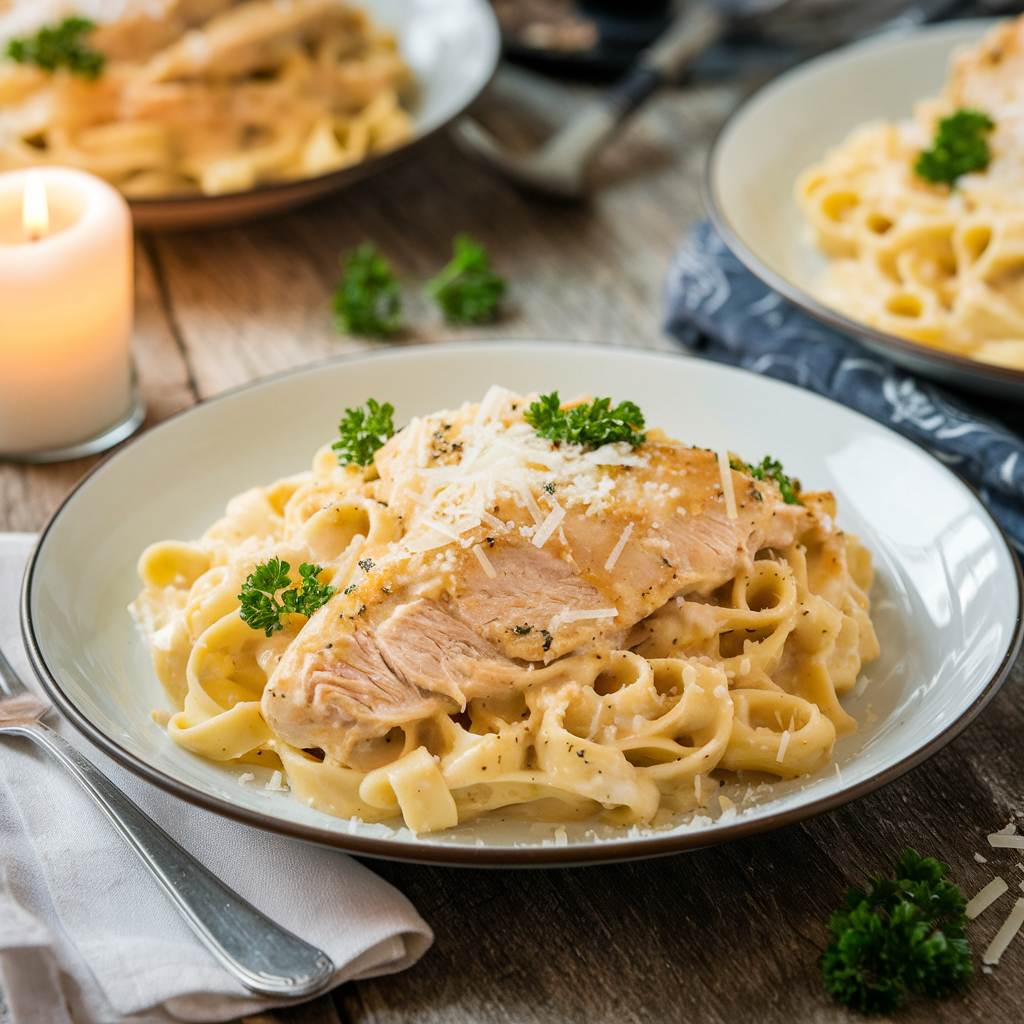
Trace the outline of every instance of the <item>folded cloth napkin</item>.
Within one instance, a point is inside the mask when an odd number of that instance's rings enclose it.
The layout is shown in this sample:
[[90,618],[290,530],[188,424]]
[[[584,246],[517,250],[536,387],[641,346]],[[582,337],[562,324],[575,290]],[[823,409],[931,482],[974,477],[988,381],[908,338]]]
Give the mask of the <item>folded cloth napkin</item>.
[[697,223],[670,261],[666,283],[666,329],[696,354],[799,385],[855,409],[922,444],[974,485],[1020,555],[1024,553],[1024,440],[939,387],[917,379],[798,309],[748,271],[707,221]]
[[[255,996],[234,980],[193,936],[156,882],[86,794],[50,756],[26,739],[0,739],[0,976],[14,1024],[164,1024],[171,1021],[227,1021],[287,1002]],[[192,806],[148,784],[105,757],[54,714],[48,720],[171,835],[232,888],[273,919],[326,952],[338,967],[332,984],[401,971],[419,959],[432,942],[432,932],[403,894],[344,854],[256,830]],[[24,534],[0,534],[0,647],[29,687],[41,692],[29,668],[19,632],[17,606],[22,575],[34,538]]]

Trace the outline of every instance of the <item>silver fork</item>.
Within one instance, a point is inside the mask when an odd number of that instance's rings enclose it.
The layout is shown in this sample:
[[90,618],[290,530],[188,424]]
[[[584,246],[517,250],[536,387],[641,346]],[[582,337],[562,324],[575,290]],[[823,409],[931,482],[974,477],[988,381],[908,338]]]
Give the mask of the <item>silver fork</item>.
[[0,651],[0,735],[25,736],[35,741],[52,754],[85,789],[162,886],[193,932],[232,975],[253,992],[278,997],[309,997],[325,987],[334,973],[334,964],[327,955],[269,919],[214,876],[133,803],[65,739],[42,720],[51,707],[29,691]]

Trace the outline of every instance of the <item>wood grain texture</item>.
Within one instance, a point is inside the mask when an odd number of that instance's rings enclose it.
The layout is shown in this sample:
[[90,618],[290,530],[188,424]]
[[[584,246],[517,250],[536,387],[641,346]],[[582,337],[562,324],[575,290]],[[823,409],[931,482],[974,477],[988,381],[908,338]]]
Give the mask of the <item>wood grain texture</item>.
[[[702,852],[651,861],[583,869],[533,872],[451,870],[381,862],[369,865],[407,894],[436,931],[438,941],[417,966],[400,975],[349,984],[331,998],[255,1018],[265,1024],[419,1024],[601,1024],[659,1021],[699,1024],[843,1024],[864,1019],[837,1008],[821,987],[816,961],[824,944],[824,924],[848,884],[863,884],[865,873],[885,867],[907,844],[947,859],[969,896],[999,872],[1014,886],[1023,876],[1011,851],[989,851],[984,836],[1013,818],[1024,823],[1024,700],[1021,664],[1010,681],[968,732],[924,765],[877,794],[799,826]],[[328,305],[338,274],[338,255],[370,238],[403,276],[408,329],[395,343],[426,343],[453,338],[564,338],[670,350],[661,328],[661,289],[669,254],[700,211],[699,178],[711,137],[740,94],[736,88],[674,90],[659,97],[609,148],[595,172],[603,187],[587,205],[565,206],[527,198],[464,158],[444,137],[424,145],[414,159],[315,206],[265,222],[233,229],[145,237],[138,248],[135,352],[152,424],[199,399],[272,372],[379,344],[335,334]],[[497,324],[471,329],[451,328],[422,297],[418,283],[442,267],[459,230],[481,240],[510,284],[508,314]],[[1024,1018],[1024,937],[991,976],[979,974],[965,999],[914,1005],[898,1019],[914,1024],[971,1020],[1016,1024]],[[0,529],[38,529],[90,461],[61,466],[29,468],[0,464]],[[553,118],[565,116],[586,96],[533,83],[535,104]],[[1013,902],[1009,893],[970,927],[976,950],[984,949]],[[502,105],[524,81],[499,77],[483,115],[496,125],[512,125]]]

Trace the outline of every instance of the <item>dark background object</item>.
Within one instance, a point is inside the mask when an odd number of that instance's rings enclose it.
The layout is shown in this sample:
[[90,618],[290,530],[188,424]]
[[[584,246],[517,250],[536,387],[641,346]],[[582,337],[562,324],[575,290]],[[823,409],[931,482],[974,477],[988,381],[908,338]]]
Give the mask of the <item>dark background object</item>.
[[[696,62],[691,75],[699,79],[718,78],[749,71],[775,73],[816,53],[870,33],[897,20],[908,25],[931,20],[962,17],[982,17],[1024,10],[1019,0],[792,0],[776,10],[738,20],[728,34]],[[664,30],[678,5],[663,0],[491,0],[501,25],[505,55],[511,60],[550,74],[585,79],[607,79],[618,75]],[[727,11],[736,11],[736,0],[712,0]]]

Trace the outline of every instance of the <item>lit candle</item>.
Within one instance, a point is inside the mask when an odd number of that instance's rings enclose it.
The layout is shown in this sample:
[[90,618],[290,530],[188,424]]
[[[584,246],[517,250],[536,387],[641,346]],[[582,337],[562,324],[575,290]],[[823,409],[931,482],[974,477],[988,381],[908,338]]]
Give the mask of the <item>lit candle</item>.
[[125,418],[132,403],[129,346],[132,322],[133,272],[131,215],[124,199],[113,187],[95,176],[69,168],[49,167],[0,173],[0,455],[23,455],[72,447],[96,437]]

